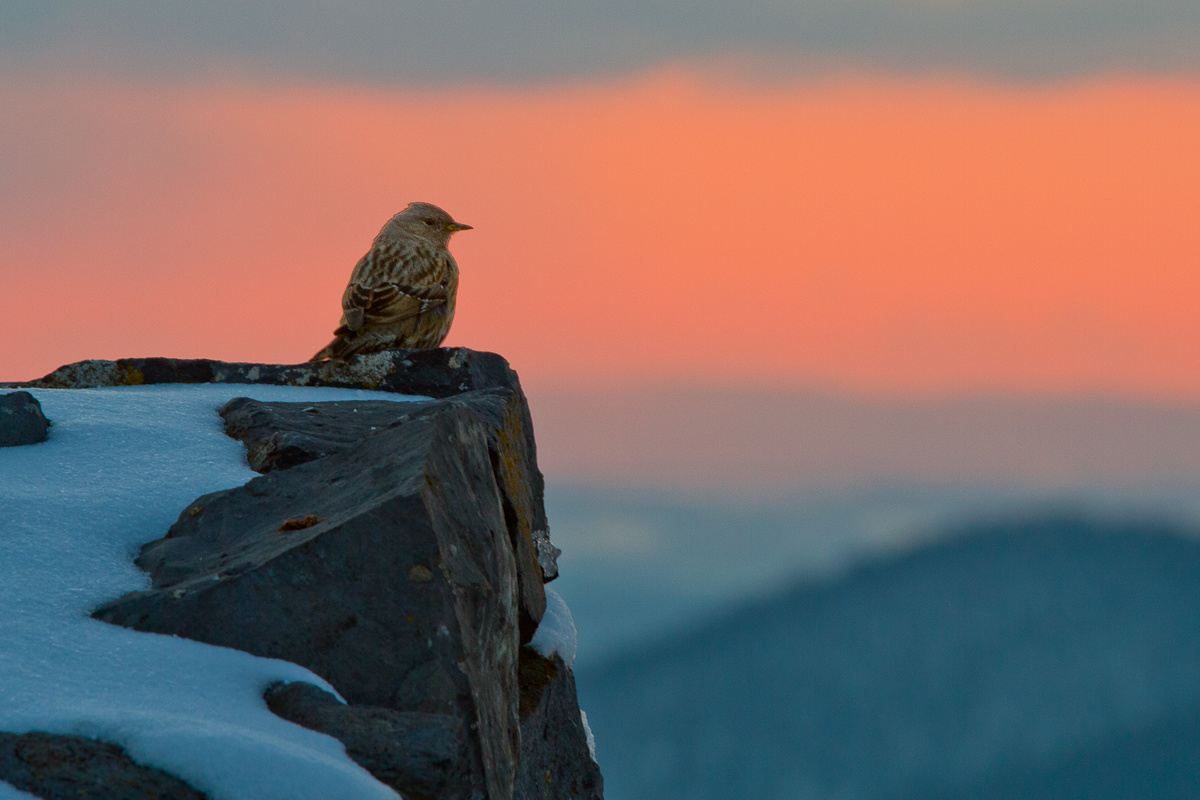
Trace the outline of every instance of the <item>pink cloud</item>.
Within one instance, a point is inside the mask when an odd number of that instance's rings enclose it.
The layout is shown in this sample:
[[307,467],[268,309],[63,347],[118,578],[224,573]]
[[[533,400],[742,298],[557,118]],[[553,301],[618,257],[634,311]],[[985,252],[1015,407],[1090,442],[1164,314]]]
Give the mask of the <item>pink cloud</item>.
[[0,334],[9,343],[0,379],[26,379],[76,358],[158,355],[299,361],[321,346],[338,319],[337,301],[350,269],[385,219],[412,199],[436,202],[476,228],[453,241],[463,272],[459,316],[448,343],[501,351],[531,382],[672,381],[819,383],[886,393],[1103,390],[1179,397],[1200,395],[1200,238],[1200,150],[1200,96],[1191,85],[1119,78],[1029,90],[952,82],[857,79],[752,90],[718,87],[667,74],[628,83],[526,90],[466,90],[446,93],[368,92],[331,87],[277,89],[24,84],[1,89],[4,106],[20,110],[0,126],[4,180],[0,274],[7,285]]

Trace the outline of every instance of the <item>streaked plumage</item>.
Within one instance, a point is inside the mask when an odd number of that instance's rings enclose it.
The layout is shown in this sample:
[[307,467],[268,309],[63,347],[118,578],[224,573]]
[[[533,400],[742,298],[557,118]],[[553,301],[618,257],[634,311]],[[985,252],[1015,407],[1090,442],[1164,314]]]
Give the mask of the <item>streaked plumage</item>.
[[334,332],[334,340],[309,360],[345,360],[355,355],[395,348],[429,349],[438,347],[447,335],[453,320],[459,268],[446,246],[452,233],[472,227],[456,222],[442,209],[427,203],[412,203],[383,226],[369,250],[355,266],[342,299],[343,312],[340,325]]

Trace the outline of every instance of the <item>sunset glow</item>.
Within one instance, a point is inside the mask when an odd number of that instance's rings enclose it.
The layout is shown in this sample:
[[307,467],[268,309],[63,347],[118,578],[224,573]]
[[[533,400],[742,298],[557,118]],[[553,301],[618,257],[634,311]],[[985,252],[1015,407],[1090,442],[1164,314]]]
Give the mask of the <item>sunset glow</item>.
[[1200,86],[1120,78],[1029,88],[869,77],[764,88],[731,87],[664,72],[629,83],[427,93],[357,89],[15,84],[0,90],[0,103],[19,112],[0,120],[0,140],[20,165],[2,175],[0,273],[5,282],[0,338],[22,344],[0,359],[0,380],[29,379],[78,358],[161,355],[283,362],[304,360],[327,341],[349,271],[384,221],[411,200],[433,201],[476,228],[451,243],[462,270],[458,317],[448,343],[504,353],[531,385],[621,381],[817,384],[882,394],[1099,391],[1195,399],[1200,387]]

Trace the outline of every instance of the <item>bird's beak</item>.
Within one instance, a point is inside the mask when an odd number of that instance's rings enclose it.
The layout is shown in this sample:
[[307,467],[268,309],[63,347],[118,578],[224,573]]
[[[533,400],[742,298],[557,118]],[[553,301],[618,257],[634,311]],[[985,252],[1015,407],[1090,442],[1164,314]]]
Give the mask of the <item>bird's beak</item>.
[[446,225],[446,229],[450,232],[454,232],[473,229],[472,226],[456,222],[451,222]]

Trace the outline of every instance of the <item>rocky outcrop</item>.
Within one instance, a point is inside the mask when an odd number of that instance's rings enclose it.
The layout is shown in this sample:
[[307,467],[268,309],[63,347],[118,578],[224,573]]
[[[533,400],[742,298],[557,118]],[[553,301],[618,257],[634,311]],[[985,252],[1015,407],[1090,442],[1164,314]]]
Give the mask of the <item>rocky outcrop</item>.
[[546,532],[541,475],[537,470],[530,424],[523,421],[529,414],[523,396],[515,395],[510,389],[497,387],[471,391],[437,402],[412,402],[400,408],[390,401],[358,402],[348,414],[343,403],[290,404],[286,403],[261,403],[245,398],[236,399],[221,410],[229,435],[245,443],[251,468],[264,473],[352,450],[367,436],[453,408],[468,408],[483,425],[488,451],[517,561],[522,641],[528,641],[546,607],[542,584],[557,576],[557,551],[550,543]]
[[87,360],[63,366],[42,378],[27,382],[0,384],[10,388],[90,388],[133,385],[211,383],[291,385],[367,389],[443,398],[478,389],[503,388],[519,391],[519,383],[516,375],[500,355],[461,348],[443,348],[432,350],[394,350],[358,357],[347,363],[331,362],[278,365],[224,362],[206,359],[136,358],[112,360]]
[[520,714],[523,747],[516,793],[519,798],[554,800],[561,798],[584,798],[601,797],[602,781],[599,767],[590,755],[587,737],[577,699],[573,674],[559,654],[544,657],[529,646],[522,646],[519,658]]
[[88,360],[64,366],[38,380],[16,383],[0,383],[0,388],[91,388],[134,385],[208,383],[291,385],[375,390],[445,399],[471,391],[497,389],[512,392],[502,430],[496,434],[506,447],[494,453],[501,468],[501,482],[515,504],[508,513],[516,515],[517,536],[526,537],[546,580],[553,580],[557,573],[555,548],[550,544],[543,500],[544,480],[536,465],[536,448],[530,411],[516,374],[500,355],[461,348],[445,348],[430,350],[394,350],[357,357],[349,363],[330,362],[281,365],[225,362],[203,359],[135,358],[112,361]]
[[[240,487],[197,498],[162,539],[145,546],[136,562],[151,575],[153,586],[97,609],[96,618],[141,630],[171,634],[301,664],[325,678],[354,705],[455,716],[478,728],[464,771],[472,779],[442,796],[469,798],[474,787],[487,784],[490,798],[509,798],[516,765],[518,612],[516,564],[489,455],[485,425],[468,404],[440,401],[375,433],[346,451],[259,477]],[[355,402],[327,412],[354,415]]]
[[410,402],[263,403],[240,397],[222,408],[227,433],[245,443],[250,466],[263,474],[243,486],[196,498],[162,539],[146,545],[136,561],[151,576],[151,588],[115,600],[94,611],[95,618],[140,630],[172,634],[301,664],[326,679],[348,703],[310,685],[272,686],[264,696],[270,708],[285,719],[333,735],[364,768],[408,798],[601,798],[601,779],[583,736],[572,674],[565,664],[533,654],[551,667],[531,672],[527,646],[546,608],[543,583],[556,575],[555,549],[549,544],[531,419],[515,375],[498,356],[461,350],[387,352],[345,365],[270,366],[152,359],[71,364],[34,384],[74,387],[213,379],[381,389],[437,398]]
[[17,446],[35,444],[45,441],[50,423],[43,413],[40,403],[27,391],[17,391],[0,396],[0,447]]

